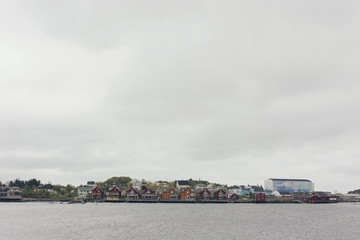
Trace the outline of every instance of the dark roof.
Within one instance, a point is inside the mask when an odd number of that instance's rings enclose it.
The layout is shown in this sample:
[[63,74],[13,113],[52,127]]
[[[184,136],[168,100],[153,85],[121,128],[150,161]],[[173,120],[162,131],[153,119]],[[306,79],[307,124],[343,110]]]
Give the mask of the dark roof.
[[42,186],[41,185],[37,187],[40,189],[53,189],[53,186],[51,184],[47,184]]
[[311,197],[309,193],[303,193],[300,198],[302,198],[307,199]]
[[148,193],[155,194],[156,191],[153,189],[148,188],[142,191],[143,195],[144,193]]
[[278,191],[280,193],[278,194],[285,195],[290,195],[290,192],[288,191],[280,191],[282,190]]
[[109,191],[121,191],[121,189],[115,186],[111,187],[110,186]]
[[325,196],[325,198],[330,196],[324,192],[313,192],[320,197],[324,198]]
[[187,180],[177,180],[176,182],[180,185],[190,185],[189,181]]
[[300,199],[304,194],[304,192],[292,192],[290,193],[293,198],[293,199],[297,200],[301,200]]
[[141,191],[136,189],[133,187],[129,189],[126,191],[127,195],[130,191],[134,191],[134,193],[139,194],[140,194]]
[[252,189],[257,192],[263,192],[263,187],[261,186],[251,186]]
[[302,181],[311,182],[310,180],[306,179],[286,179],[274,178],[270,178],[270,180],[277,181],[300,181],[304,182]]
[[95,183],[95,181],[89,181],[88,180],[87,185],[94,185]]
[[160,180],[156,182],[160,183],[164,183],[167,184],[169,182],[167,181]]

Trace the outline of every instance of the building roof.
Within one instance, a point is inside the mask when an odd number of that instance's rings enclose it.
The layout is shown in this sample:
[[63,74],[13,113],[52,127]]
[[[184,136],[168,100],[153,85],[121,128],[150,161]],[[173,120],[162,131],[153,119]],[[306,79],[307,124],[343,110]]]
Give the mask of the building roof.
[[313,192],[320,197],[324,198],[325,196],[325,198],[330,196],[324,192]]
[[110,192],[114,191],[118,191],[121,192],[121,189],[115,186],[111,187],[109,189]]
[[53,186],[51,184],[48,184],[41,186],[42,185],[38,186],[38,189],[53,189]]
[[137,189],[133,187],[129,189],[125,192],[128,194],[132,191],[135,193],[133,194],[137,194],[140,195],[141,191],[142,190],[137,190]]
[[282,195],[290,195],[292,194],[288,191],[284,191],[278,190],[279,194]]
[[91,191],[92,189],[92,187],[88,186],[79,186],[78,189],[78,191],[83,191],[81,192],[87,191]]
[[184,185],[189,186],[190,184],[188,180],[176,180],[177,184],[180,185]]
[[142,194],[154,194],[157,192],[155,190],[148,188],[144,190],[143,189]]
[[311,197],[312,196],[308,193],[303,193],[300,198],[307,199]]
[[293,199],[297,200],[301,200],[299,199],[303,196],[304,192],[292,192],[290,193],[293,198]]
[[264,190],[262,186],[251,186],[252,189],[257,192],[263,192]]
[[98,187],[96,187],[91,190],[94,191],[101,190],[99,191],[104,192],[102,188]]
[[270,178],[270,180],[277,181],[300,181],[304,182],[304,181],[308,182],[312,182],[310,180],[306,179],[286,179],[274,178]]

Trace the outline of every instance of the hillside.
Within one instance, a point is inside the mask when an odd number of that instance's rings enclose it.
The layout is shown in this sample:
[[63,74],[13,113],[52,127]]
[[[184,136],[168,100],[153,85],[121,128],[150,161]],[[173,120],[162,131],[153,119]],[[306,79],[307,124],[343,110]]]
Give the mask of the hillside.
[[348,194],[360,194],[360,189],[356,189],[358,190],[349,191]]

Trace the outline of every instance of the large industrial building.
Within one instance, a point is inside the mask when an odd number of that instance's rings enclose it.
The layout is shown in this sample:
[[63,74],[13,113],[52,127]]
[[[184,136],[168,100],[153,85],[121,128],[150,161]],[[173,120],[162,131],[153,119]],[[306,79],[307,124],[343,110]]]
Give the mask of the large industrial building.
[[267,190],[277,191],[296,192],[313,192],[314,190],[312,181],[305,179],[286,179],[270,178],[264,181],[264,188]]

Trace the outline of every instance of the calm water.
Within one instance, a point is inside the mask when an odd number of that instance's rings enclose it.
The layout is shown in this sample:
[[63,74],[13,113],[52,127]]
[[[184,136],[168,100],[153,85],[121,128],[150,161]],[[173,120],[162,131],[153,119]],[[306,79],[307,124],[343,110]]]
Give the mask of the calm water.
[[360,204],[347,203],[314,205],[308,204],[159,204],[115,203],[84,204],[34,203],[0,203],[0,240],[41,239],[176,239],[286,239],[315,239],[319,240],[338,239],[360,239]]

